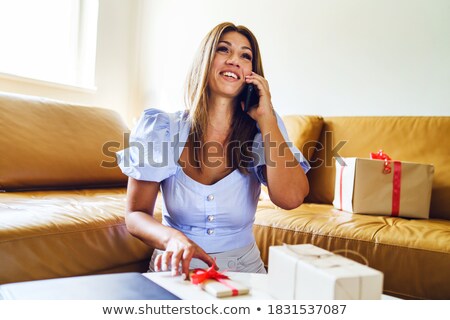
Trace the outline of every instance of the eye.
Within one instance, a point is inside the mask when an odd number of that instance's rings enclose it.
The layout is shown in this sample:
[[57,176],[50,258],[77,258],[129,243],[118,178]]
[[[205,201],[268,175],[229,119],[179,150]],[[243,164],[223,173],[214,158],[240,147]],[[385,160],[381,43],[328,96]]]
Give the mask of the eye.
[[246,53],[245,52],[242,56],[243,58],[248,60],[251,61],[252,61],[252,56],[250,54]]
[[224,53],[228,52],[228,48],[224,46],[220,46],[217,48],[217,52],[226,52]]

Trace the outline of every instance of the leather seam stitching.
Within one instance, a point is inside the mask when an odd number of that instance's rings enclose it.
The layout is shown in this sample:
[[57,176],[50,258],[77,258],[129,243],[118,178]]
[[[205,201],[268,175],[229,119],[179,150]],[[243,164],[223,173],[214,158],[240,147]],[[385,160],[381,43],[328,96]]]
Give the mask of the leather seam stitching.
[[255,223],[253,227],[257,227],[269,229],[269,228],[274,229],[293,232],[296,233],[300,233],[310,235],[320,236],[332,238],[336,239],[349,240],[347,241],[360,242],[371,243],[377,245],[393,247],[409,249],[410,250],[415,250],[428,252],[439,253],[450,254],[450,252],[433,250],[434,249],[428,249],[416,248],[398,245],[391,244],[387,244],[373,241],[348,238],[335,236],[331,235],[316,233],[301,231],[269,226],[259,225]]
[[0,239],[0,244],[13,242],[16,241],[26,240],[36,238],[52,236],[66,235],[67,234],[82,233],[90,231],[94,231],[120,227],[125,225],[125,223],[119,223],[111,225],[96,228],[82,229],[73,231],[69,231],[56,233],[57,232],[51,233],[49,233],[34,235],[26,237],[21,237],[8,240],[5,240],[1,241]]

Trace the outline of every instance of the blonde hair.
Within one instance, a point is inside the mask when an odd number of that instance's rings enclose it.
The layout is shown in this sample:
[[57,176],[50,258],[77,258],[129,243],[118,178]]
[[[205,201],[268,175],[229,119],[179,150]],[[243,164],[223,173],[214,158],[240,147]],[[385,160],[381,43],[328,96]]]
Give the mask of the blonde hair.
[[[256,38],[250,30],[244,26],[238,26],[229,22],[224,22],[213,28],[204,38],[201,43],[187,77],[185,95],[185,100],[186,106],[189,111],[189,115],[192,125],[189,139],[191,148],[198,142],[204,143],[204,133],[206,132],[208,115],[208,106],[207,104],[209,96],[208,87],[208,79],[209,73],[217,48],[218,43],[223,34],[234,31],[239,33],[246,37],[250,43],[252,51],[252,71],[264,77],[260,49]],[[235,108],[233,119],[233,128],[231,133],[230,140],[241,143],[252,141],[256,132],[256,122],[239,108]],[[250,151],[243,147],[242,150],[233,149],[233,152],[228,152],[229,158],[234,168],[238,168],[242,172],[249,172],[239,165],[242,155],[249,156]],[[199,154],[199,149],[196,148],[197,159],[200,159]],[[201,167],[200,163],[196,163]]]

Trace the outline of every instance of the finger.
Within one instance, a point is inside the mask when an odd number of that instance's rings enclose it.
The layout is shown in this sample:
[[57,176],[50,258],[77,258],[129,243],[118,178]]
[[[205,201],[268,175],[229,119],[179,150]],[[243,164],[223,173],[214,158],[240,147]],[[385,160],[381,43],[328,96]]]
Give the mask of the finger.
[[215,260],[204,251],[201,248],[197,253],[195,257],[205,262],[210,267],[214,265],[216,270],[218,270],[218,268],[216,264],[215,265]]
[[186,249],[183,254],[182,267],[182,274],[185,275],[185,279],[189,280],[189,273],[190,263],[194,255],[195,249],[194,247],[190,247]]
[[251,83],[252,84],[256,86],[258,90],[260,96],[262,96],[264,92],[268,92],[269,90],[268,84],[263,77],[257,78],[253,76],[247,76],[245,79],[246,83],[249,84]]
[[264,83],[268,81],[263,77],[257,74],[252,72],[253,73],[247,76],[244,77],[247,79],[259,81],[262,83]]
[[171,257],[173,253],[172,251],[165,251],[162,256],[162,271],[168,271],[168,267],[171,259]]
[[154,263],[154,270],[157,272],[161,271],[161,264],[162,258],[162,254],[158,254],[155,258]]
[[268,87],[268,83],[267,79],[260,75],[253,72],[252,71],[251,77],[252,77],[260,81],[262,82],[260,83],[266,84]]
[[178,250],[180,251],[176,252],[172,255],[171,262],[171,271],[172,276],[174,276],[179,275],[179,271],[180,261],[183,254],[184,250]]

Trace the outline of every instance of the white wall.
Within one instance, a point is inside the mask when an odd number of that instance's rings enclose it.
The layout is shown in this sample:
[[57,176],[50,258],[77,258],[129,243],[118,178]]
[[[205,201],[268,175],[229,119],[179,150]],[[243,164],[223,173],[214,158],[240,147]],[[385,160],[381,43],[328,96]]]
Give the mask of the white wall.
[[40,96],[79,104],[99,106],[116,110],[131,124],[132,115],[141,111],[134,110],[138,96],[135,91],[137,87],[137,64],[136,51],[138,47],[136,39],[139,35],[139,8],[141,0],[99,0],[98,38],[96,65],[96,90],[86,90],[54,85],[37,81],[27,81],[17,78],[0,77],[0,91],[17,93]]
[[215,25],[223,21],[228,21],[249,26],[259,39],[266,76],[269,82],[275,107],[282,114],[361,115],[450,115],[450,0],[230,0],[224,1],[202,0],[179,1],[173,0],[147,0],[142,3],[142,34],[139,83],[139,102],[141,106],[149,106],[172,110],[183,108],[183,89],[186,73],[201,39]]
[[99,11],[96,81],[97,90],[92,92],[4,78],[0,78],[0,91],[14,92],[42,96],[77,103],[111,108],[120,112],[131,126],[145,107],[159,107],[170,111],[184,108],[183,95],[185,77],[195,52],[203,36],[214,26],[225,20],[245,25],[253,30],[260,42],[266,75],[271,87],[274,104],[280,114],[363,115],[450,115],[450,0],[175,0],[100,0]]

